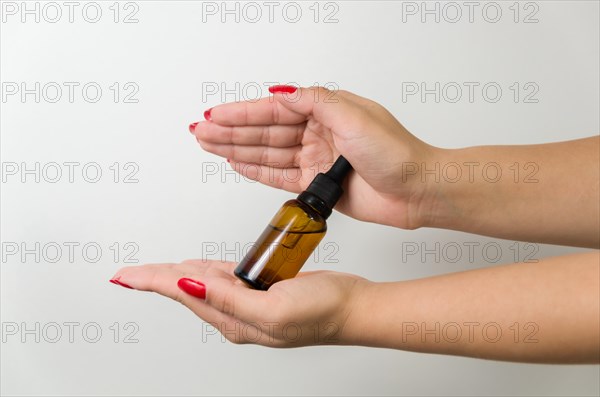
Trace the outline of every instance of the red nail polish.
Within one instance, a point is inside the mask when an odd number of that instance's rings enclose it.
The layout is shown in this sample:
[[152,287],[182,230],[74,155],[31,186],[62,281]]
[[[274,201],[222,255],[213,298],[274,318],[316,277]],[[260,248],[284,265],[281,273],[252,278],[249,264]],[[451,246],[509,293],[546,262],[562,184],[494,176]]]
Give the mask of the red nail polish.
[[195,122],[189,125],[189,129],[190,133],[194,134],[195,128],[198,123],[199,122]]
[[205,299],[206,295],[206,288],[204,284],[198,281],[186,278],[179,279],[177,284],[179,288],[188,294],[196,297],[201,299]]
[[211,114],[212,108],[207,109],[204,113],[204,116],[205,120],[210,121],[212,121]]
[[274,85],[276,86],[272,86],[268,89],[270,93],[291,93],[289,94],[296,92],[297,88],[297,87],[292,86],[288,85]]
[[227,159],[227,163],[230,163],[231,160],[229,159]]
[[129,289],[134,289],[134,288],[116,279],[110,279],[112,280],[108,280],[112,283]]

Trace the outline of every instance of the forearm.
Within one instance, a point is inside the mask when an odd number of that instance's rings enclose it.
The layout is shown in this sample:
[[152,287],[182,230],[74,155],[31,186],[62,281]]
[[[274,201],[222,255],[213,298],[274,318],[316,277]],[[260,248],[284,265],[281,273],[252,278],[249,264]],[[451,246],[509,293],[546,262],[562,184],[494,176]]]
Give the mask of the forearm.
[[514,264],[403,282],[367,284],[357,298],[354,309],[347,323],[350,330],[346,333],[349,343],[422,352],[467,356],[501,360],[528,362],[586,363],[599,361],[599,293],[599,253],[591,253],[544,259],[538,263]]
[[[515,146],[488,146],[451,150],[437,150],[434,162],[438,164],[439,181],[434,180],[434,174],[423,174],[425,165],[431,170],[435,168],[436,164],[426,164],[421,167],[422,180],[426,179],[428,193],[424,210],[425,226],[450,229],[507,239],[597,248],[600,243],[599,185],[600,181],[600,137],[593,137],[572,141],[548,144]],[[459,166],[462,173],[460,179],[455,176]]]

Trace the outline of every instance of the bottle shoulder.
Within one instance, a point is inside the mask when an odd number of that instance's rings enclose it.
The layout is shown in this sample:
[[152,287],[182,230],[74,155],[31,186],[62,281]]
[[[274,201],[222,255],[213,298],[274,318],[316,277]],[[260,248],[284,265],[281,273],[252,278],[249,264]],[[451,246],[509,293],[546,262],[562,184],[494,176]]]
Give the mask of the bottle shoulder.
[[293,208],[298,208],[305,212],[309,218],[316,222],[326,224],[326,219],[318,212],[309,205],[297,199],[292,199],[283,204],[289,206]]
[[309,206],[296,199],[286,201],[272,220],[271,225],[279,229],[302,233],[310,233],[325,232],[327,228],[326,220],[317,212]]

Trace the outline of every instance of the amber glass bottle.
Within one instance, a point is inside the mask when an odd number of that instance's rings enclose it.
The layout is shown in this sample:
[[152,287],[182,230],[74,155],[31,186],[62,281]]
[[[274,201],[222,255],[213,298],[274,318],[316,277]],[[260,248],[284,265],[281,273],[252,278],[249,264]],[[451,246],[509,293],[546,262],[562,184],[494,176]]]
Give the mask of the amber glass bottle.
[[295,199],[287,201],[278,212],[253,246],[239,264],[234,272],[236,276],[255,289],[267,290],[275,282],[295,277],[324,236],[327,229],[326,221],[343,192],[341,185],[345,176],[352,168],[345,158],[340,156],[326,174],[319,173],[306,190]]

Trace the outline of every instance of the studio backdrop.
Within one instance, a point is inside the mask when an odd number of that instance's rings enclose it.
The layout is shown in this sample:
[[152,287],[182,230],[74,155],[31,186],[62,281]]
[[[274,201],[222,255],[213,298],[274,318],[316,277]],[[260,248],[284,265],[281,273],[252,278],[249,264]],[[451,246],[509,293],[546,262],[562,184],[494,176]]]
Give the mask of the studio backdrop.
[[[180,304],[160,296],[116,287],[107,281],[122,266],[150,263],[176,263],[192,257],[239,262],[281,203],[295,196],[237,175],[226,161],[202,150],[188,130],[189,123],[202,119],[203,111],[220,103],[268,97],[271,84],[287,84],[347,90],[381,103],[416,136],[432,145],[449,148],[491,144],[522,144],[560,141],[595,135],[599,130],[599,3],[595,1],[425,1],[258,1],[94,1],[2,1],[0,33],[1,127],[1,395],[573,395],[599,395],[599,367],[519,364],[351,346],[326,346],[280,350],[251,345],[234,345]],[[435,229],[404,230],[361,222],[335,212],[329,220],[329,231],[303,270],[322,269],[353,273],[374,281],[398,281],[522,261],[584,250],[484,237]],[[535,179],[535,168],[522,163],[500,177],[483,164],[474,170],[490,178]],[[454,178],[453,170],[433,167],[431,177]]]

